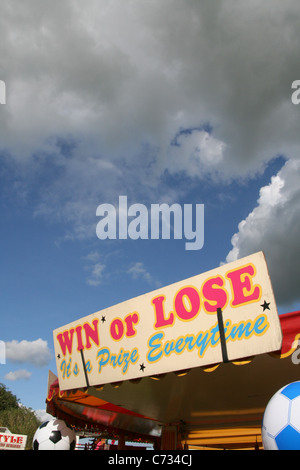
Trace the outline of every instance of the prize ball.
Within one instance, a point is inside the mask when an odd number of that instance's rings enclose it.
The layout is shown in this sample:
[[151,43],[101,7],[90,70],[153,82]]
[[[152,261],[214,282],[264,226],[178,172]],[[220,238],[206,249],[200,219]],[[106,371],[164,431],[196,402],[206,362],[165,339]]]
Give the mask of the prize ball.
[[262,439],[264,450],[300,450],[300,381],[296,381],[285,386],[276,392],[270,400],[265,410],[262,425]]
[[33,440],[33,450],[74,450],[76,445],[76,435],[72,428],[71,428],[62,420],[54,418],[41,424],[35,433]]

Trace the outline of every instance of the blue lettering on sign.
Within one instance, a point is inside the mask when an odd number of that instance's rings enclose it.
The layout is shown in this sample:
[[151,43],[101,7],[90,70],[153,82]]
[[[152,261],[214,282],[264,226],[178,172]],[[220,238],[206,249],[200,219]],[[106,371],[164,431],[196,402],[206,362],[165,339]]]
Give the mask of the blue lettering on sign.
[[[203,357],[208,347],[215,347],[220,341],[219,327],[217,322],[208,331],[199,331],[196,335],[190,334],[176,338],[178,339],[168,340],[163,342],[165,335],[163,332],[156,333],[150,337],[148,343],[149,351],[147,355],[147,359],[150,364],[158,361],[164,356],[168,357],[173,353],[180,354],[186,351],[192,351],[197,348],[199,357]],[[229,320],[226,321],[224,327],[226,341],[247,340],[253,336],[261,336],[269,329],[269,323],[266,315],[263,314],[254,320],[242,321],[238,324],[234,324]]]

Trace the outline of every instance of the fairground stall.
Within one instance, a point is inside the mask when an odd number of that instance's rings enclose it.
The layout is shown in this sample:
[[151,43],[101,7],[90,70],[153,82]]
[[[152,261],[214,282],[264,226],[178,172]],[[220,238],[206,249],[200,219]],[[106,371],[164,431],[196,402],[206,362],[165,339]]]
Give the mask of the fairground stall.
[[92,314],[54,330],[54,342],[58,374],[49,373],[47,412],[71,424],[75,429],[92,433],[99,438],[117,440],[119,449],[124,449],[126,441],[152,442],[155,449],[171,450],[178,449],[258,449],[262,447],[261,426],[265,408],[272,395],[283,386],[299,379],[300,348],[298,354],[298,338],[300,334],[300,311],[279,316],[264,255],[261,251],[248,257]]

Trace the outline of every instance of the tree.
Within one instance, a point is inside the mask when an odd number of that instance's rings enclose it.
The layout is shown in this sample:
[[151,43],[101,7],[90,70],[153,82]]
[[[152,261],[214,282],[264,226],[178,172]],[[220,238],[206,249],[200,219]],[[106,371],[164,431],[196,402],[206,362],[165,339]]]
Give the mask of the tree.
[[32,440],[36,430],[41,423],[40,421],[32,410],[19,404],[19,400],[9,391],[6,388],[3,384],[0,384],[0,427],[6,427],[13,433],[27,435],[27,441],[26,448],[28,449],[32,448]]
[[5,385],[4,385],[0,383],[0,411],[5,410],[9,408],[18,408],[19,406],[19,401],[16,397],[16,396],[6,389]]

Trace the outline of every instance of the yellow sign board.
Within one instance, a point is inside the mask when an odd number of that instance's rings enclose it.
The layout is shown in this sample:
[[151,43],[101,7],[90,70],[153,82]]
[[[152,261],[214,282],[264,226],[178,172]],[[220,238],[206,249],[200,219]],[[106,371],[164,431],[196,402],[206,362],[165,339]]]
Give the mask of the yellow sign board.
[[149,376],[219,363],[223,361],[231,361],[281,349],[282,335],[275,300],[264,254],[260,252],[255,254],[196,276],[159,289],[92,314],[58,329],[54,330],[54,342],[60,390],[65,390],[88,386],[93,386]]

